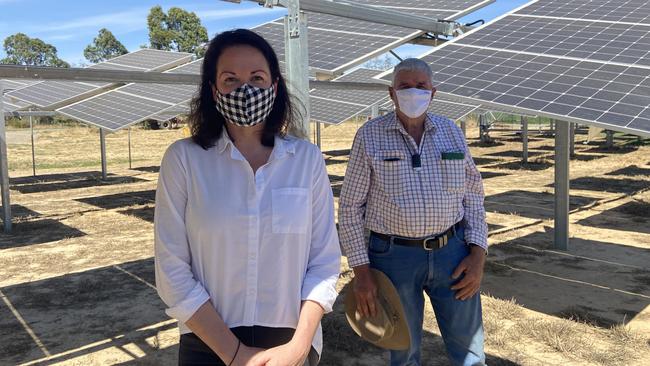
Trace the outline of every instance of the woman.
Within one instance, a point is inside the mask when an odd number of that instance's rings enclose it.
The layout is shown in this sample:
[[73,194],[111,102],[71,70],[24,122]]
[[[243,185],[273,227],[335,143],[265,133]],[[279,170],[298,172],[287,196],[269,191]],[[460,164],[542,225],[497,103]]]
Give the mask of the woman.
[[252,31],[240,29],[219,34],[210,43],[203,62],[200,91],[193,103],[191,117],[192,137],[173,143],[163,157],[156,196],[155,227],[156,282],[159,295],[168,306],[167,314],[178,319],[181,334],[179,360],[180,365],[317,365],[322,346],[321,316],[331,310],[337,294],[335,287],[339,272],[340,252],[334,220],[332,192],[321,153],[315,146],[290,134],[299,122],[291,102],[274,51],[264,39]]

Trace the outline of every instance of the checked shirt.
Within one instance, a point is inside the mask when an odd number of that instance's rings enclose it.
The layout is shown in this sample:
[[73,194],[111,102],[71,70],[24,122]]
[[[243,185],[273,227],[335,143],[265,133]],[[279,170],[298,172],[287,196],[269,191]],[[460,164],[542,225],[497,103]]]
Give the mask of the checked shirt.
[[[487,228],[484,205],[484,193],[480,174],[473,161],[461,130],[449,119],[429,113],[425,121],[425,131],[421,150],[392,112],[368,122],[360,128],[355,137],[341,193],[339,205],[340,242],[351,268],[369,263],[364,232],[365,228],[379,233],[409,238],[422,238],[442,233],[458,222],[464,221],[466,242],[477,245],[487,250]],[[421,151],[421,168],[418,172],[411,166],[411,154]]]

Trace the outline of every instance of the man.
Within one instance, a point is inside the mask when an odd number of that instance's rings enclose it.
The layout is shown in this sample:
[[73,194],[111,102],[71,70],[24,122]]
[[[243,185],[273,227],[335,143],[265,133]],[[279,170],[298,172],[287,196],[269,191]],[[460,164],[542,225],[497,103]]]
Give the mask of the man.
[[[406,314],[411,340],[410,350],[391,352],[391,365],[420,365],[424,297],[423,290],[430,297],[449,358],[454,365],[484,365],[482,314],[479,291],[487,248],[487,228],[483,203],[484,195],[480,174],[473,161],[461,130],[449,119],[426,112],[434,93],[431,69],[423,60],[406,58],[395,67],[389,94],[395,105],[395,111],[368,122],[357,132],[341,193],[339,215],[341,245],[356,278],[354,288],[358,311],[365,316],[374,316],[376,309],[376,285],[369,268],[379,269],[389,277],[397,289]],[[365,246],[365,228],[370,230],[369,245]]]

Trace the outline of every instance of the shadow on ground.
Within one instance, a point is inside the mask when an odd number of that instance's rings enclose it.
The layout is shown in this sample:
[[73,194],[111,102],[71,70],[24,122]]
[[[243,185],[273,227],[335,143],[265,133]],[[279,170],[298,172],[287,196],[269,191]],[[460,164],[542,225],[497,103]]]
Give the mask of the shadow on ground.
[[[53,355],[70,352],[47,362],[60,362],[111,347],[119,347],[134,341],[144,352],[157,351],[144,340],[161,330],[175,327],[174,323],[147,330],[138,329],[160,323],[169,319],[164,312],[164,306],[153,288],[113,266],[100,268],[2,288],[1,291],[49,352]],[[0,308],[0,339],[4,340],[0,351],[0,359],[12,364],[33,361],[45,356],[6,305]],[[153,262],[152,258],[122,264],[118,266],[152,283],[154,279]],[[80,348],[106,339],[110,341],[86,348]],[[115,337],[126,333],[126,337]]]
[[141,182],[147,182],[143,179],[129,176],[118,176],[109,174],[106,181],[101,179],[101,173],[91,172],[85,172],[81,173],[57,174],[41,176],[20,178],[11,181],[11,189],[15,190],[23,194],[43,192],[48,192],[73,189],[85,188]]
[[507,300],[514,298],[517,303],[530,309],[551,315],[586,321],[595,325],[605,327],[627,322],[633,318],[650,304],[650,270],[647,265],[650,261],[650,250],[600,241],[571,238],[568,251],[543,251],[550,248],[553,238],[553,230],[547,227],[546,232],[539,232],[491,246],[491,255],[486,265],[486,270],[482,290],[492,296]]
[[[505,214],[515,214],[525,217],[535,219],[548,219],[554,217],[554,195],[550,193],[519,190],[513,190],[485,197],[485,207],[487,212],[497,212]],[[586,206],[596,201],[598,199],[575,195],[570,195],[570,208],[571,210]]]

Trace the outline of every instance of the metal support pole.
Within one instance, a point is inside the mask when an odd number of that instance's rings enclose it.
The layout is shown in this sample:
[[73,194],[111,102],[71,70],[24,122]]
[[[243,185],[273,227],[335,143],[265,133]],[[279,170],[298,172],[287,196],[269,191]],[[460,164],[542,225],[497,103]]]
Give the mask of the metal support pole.
[[463,134],[466,139],[467,135],[467,123],[466,118],[464,118],[460,120],[461,128]]
[[606,130],[606,145],[605,143],[606,148],[612,148],[614,145],[613,135],[614,135],[613,131],[609,130]]
[[570,158],[573,158],[575,155],[575,136],[576,124],[574,123],[570,123],[569,140],[570,145],[569,150]]
[[103,181],[107,179],[107,168],[106,155],[105,130],[101,128],[100,129],[100,137],[101,157],[102,177]]
[[289,0],[286,5],[288,12],[284,19],[285,53],[285,57],[286,73],[289,83],[288,87],[291,94],[299,99],[300,103],[305,107],[302,126],[305,136],[310,136],[310,121],[309,88],[308,53],[307,35],[307,15],[299,9],[299,0]]
[[129,165],[129,169],[132,169],[132,163],[131,144],[131,129],[129,126],[128,131],[128,147]]
[[488,133],[488,129],[485,115],[480,113],[479,118],[479,124],[480,140],[483,144],[488,142],[488,137],[487,139]]
[[569,174],[569,123],[565,122],[555,122],[555,212],[554,233],[554,245],[555,249],[564,250],[568,250],[569,234],[569,191],[570,187]]
[[30,122],[31,142],[32,158],[33,172],[33,176],[36,176],[36,172],[35,153],[35,149],[34,134],[33,119],[31,115],[29,117]]
[[316,144],[319,148],[319,150],[322,146],[321,135],[321,123],[316,122]]
[[522,162],[524,163],[528,163],[528,156],[529,158],[528,149],[528,121],[526,117],[527,116],[521,116],[521,126],[522,148]]
[[11,211],[9,178],[8,165],[7,142],[6,138],[5,117],[4,106],[3,102],[4,88],[3,81],[0,79],[0,158],[0,177],[2,201],[4,216],[3,214],[4,233],[10,233],[12,229],[12,215]]

